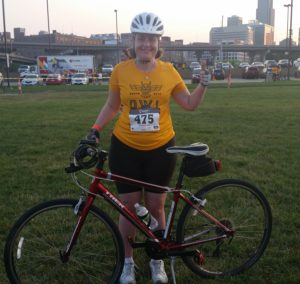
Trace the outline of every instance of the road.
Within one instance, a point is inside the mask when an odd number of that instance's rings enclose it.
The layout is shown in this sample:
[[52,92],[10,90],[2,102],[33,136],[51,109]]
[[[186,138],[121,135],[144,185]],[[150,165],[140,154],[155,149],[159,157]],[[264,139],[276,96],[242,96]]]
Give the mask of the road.
[[[265,79],[249,79],[233,78],[231,82],[232,84],[237,83],[261,83],[265,82]],[[227,84],[227,80],[226,79],[224,80],[216,80],[210,81],[210,84],[214,85],[215,84]],[[10,81],[10,86],[12,87],[16,87],[17,85],[16,79],[12,81]],[[187,84],[191,84],[191,80],[190,79],[186,79],[183,81]],[[300,78],[290,77],[290,80],[296,80],[300,81]],[[3,86],[6,87],[7,87],[7,83],[4,78]],[[104,84],[104,85],[108,83],[108,81],[103,81],[102,84]]]
[[[261,83],[265,82],[265,79],[248,79],[236,78],[232,78],[231,82],[232,84],[237,83]],[[223,80],[216,80],[210,81],[210,84],[227,84],[227,79]],[[300,81],[300,78],[290,77],[290,80],[296,80]],[[190,84],[192,80],[188,79],[183,81],[185,81],[185,83]]]

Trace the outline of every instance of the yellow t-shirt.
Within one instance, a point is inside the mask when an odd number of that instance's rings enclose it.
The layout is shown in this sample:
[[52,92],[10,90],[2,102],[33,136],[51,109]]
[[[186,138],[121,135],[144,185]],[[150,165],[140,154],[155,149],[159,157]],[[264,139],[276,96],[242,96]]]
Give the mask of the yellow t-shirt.
[[134,59],[122,62],[115,67],[111,75],[109,86],[110,90],[120,94],[122,110],[114,128],[113,133],[117,138],[125,144],[133,148],[141,150],[151,150],[159,147],[165,144],[175,136],[169,106],[170,99],[173,94],[187,89],[185,84],[179,74],[171,64],[158,60],[155,69],[150,72],[145,72],[141,71],[137,68]]

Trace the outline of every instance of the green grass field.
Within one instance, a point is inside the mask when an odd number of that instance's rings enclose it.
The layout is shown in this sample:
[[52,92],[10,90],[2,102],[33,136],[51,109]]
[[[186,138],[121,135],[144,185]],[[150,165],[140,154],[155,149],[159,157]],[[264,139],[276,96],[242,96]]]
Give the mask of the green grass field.
[[[186,180],[185,185],[196,189],[211,181],[223,178],[237,178],[247,180],[261,188],[271,205],[273,213],[273,229],[270,243],[262,258],[248,271],[231,279],[211,280],[200,278],[184,267],[180,259],[176,260],[177,283],[300,283],[299,259],[300,249],[298,233],[300,228],[299,204],[300,200],[299,186],[300,136],[300,82],[278,82],[267,85],[260,83],[234,85],[228,90],[225,85],[212,86],[208,91],[203,105],[195,112],[185,112],[173,103],[171,105],[178,146],[200,141],[210,145],[210,156],[222,161],[222,171],[216,175],[204,178],[197,178]],[[89,130],[106,98],[107,86],[92,86],[86,87],[62,86],[60,87],[49,87],[24,88],[24,96],[18,96],[15,89],[0,93],[0,138],[0,205],[0,247],[2,252],[7,233],[17,218],[27,209],[40,202],[51,199],[67,197],[78,198],[80,193],[64,170],[69,161],[70,154]],[[139,253],[137,261],[140,268],[139,283],[149,283],[148,261],[143,253]],[[108,149],[113,123],[105,129],[102,135],[103,148]],[[2,257],[1,256],[0,275],[0,283],[7,283]],[[96,204],[110,212],[99,200]],[[170,272],[168,259],[166,271]]]

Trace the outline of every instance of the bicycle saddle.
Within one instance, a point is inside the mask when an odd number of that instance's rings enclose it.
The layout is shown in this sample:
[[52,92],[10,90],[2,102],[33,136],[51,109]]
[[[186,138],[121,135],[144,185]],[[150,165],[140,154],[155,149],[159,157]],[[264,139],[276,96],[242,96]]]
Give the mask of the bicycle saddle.
[[169,147],[165,150],[169,153],[177,153],[186,154],[194,156],[201,156],[205,155],[209,152],[209,148],[208,145],[199,142],[186,146],[175,146]]

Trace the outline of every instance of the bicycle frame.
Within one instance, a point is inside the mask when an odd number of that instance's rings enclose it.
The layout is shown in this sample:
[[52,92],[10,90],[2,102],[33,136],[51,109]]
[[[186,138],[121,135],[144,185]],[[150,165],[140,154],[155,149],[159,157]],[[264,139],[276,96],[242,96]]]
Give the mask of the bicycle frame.
[[[195,255],[195,250],[191,251],[186,251],[182,249],[209,242],[224,239],[234,235],[234,230],[227,227],[209,213],[205,211],[203,206],[199,206],[199,199],[193,196],[190,200],[181,192],[183,176],[182,171],[180,171],[177,183],[175,188],[171,188],[166,186],[162,186],[110,173],[103,170],[101,166],[98,165],[95,172],[94,178],[89,188],[89,192],[83,206],[77,223],[71,238],[64,252],[61,252],[61,258],[63,262],[67,261],[73,247],[76,242],[88,213],[96,197],[97,196],[101,196],[112,206],[129,221],[153,243],[157,245],[160,252],[164,252],[166,256],[191,255]],[[125,204],[112,193],[109,190],[101,181],[101,179],[117,182],[125,183],[153,189],[160,192],[173,193],[173,199],[169,213],[163,239],[159,239],[138,217],[135,213],[128,209]],[[174,221],[176,211],[179,200],[181,200],[192,207],[205,218],[223,230],[225,234],[211,238],[183,243],[179,243],[172,241],[170,237]],[[129,241],[134,248],[141,247],[145,247],[146,243],[134,243],[132,239],[129,236]],[[81,201],[79,201],[77,207],[81,206]]]

